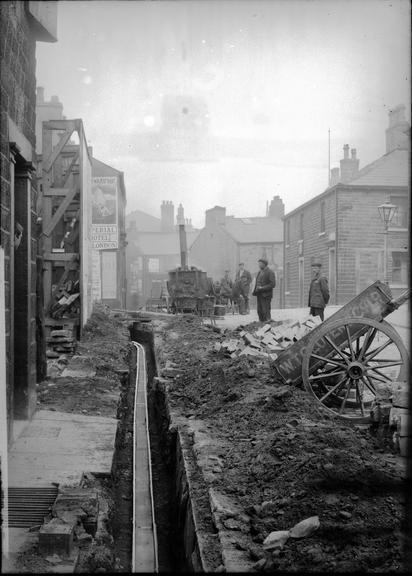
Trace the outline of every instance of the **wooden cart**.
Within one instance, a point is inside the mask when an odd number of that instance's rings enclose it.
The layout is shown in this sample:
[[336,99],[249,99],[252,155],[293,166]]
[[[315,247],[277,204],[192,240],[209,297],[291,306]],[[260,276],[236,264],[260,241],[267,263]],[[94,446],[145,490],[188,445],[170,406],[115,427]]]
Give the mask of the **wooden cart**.
[[370,411],[379,396],[391,387],[392,382],[407,380],[409,370],[409,359],[407,350],[398,332],[383,319],[410,298],[410,290],[405,291],[397,300],[393,299],[390,288],[378,280],[366,289],[329,318],[287,349],[281,352],[274,364],[274,368],[282,381],[295,385],[304,384],[306,389],[323,409],[334,415],[351,420],[355,423],[367,422],[370,417]]

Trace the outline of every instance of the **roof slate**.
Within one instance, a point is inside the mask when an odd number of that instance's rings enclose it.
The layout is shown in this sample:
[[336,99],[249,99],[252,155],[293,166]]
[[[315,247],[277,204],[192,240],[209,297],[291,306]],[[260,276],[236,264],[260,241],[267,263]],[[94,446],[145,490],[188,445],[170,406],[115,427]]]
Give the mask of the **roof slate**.
[[[176,255],[180,254],[180,244],[178,231],[171,233],[139,233],[136,243],[141,254],[147,256],[163,256]],[[186,231],[187,247],[189,250],[199,233],[198,231]]]
[[280,218],[260,217],[242,218],[226,217],[224,227],[233,239],[239,243],[245,244],[250,243],[270,243],[283,241],[283,223]]
[[348,183],[349,185],[382,186],[408,186],[409,182],[409,150],[395,150],[379,158],[359,171],[358,175]]

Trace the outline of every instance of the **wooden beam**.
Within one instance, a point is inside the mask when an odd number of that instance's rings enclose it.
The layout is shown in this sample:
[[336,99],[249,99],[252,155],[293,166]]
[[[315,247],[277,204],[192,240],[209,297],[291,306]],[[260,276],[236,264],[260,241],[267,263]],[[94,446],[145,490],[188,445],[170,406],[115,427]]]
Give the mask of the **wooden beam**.
[[79,158],[79,147],[77,147],[77,150],[70,163],[66,170],[66,174],[63,180],[63,186],[67,186],[66,185],[71,175],[72,176],[73,176],[73,172],[72,172],[74,165],[78,162]]
[[69,190],[69,191],[66,197],[63,199],[48,225],[44,228],[43,233],[46,237],[49,237],[65,212],[79,191],[76,187]]
[[51,188],[47,191],[48,192],[43,194],[43,196],[52,197],[63,197],[67,195],[67,194],[70,190],[70,188]]
[[69,126],[72,131],[73,132],[76,128],[77,123],[76,120],[59,120],[57,119],[53,120],[44,121],[43,126],[48,130],[67,130]]
[[44,254],[44,260],[47,261],[51,261],[55,262],[59,261],[63,262],[70,261],[75,257],[79,258],[79,253],[67,253],[69,252],[51,253],[49,252]]
[[51,154],[48,158],[43,161],[42,167],[44,171],[49,172],[55,161],[69,140],[73,133],[73,129],[67,129],[60,137],[60,139],[56,146],[53,149]]

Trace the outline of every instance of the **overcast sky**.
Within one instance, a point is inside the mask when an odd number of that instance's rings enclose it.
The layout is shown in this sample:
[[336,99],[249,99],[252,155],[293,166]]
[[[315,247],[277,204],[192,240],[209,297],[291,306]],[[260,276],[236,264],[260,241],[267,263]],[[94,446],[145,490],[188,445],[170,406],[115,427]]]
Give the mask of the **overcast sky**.
[[[400,103],[405,103],[409,122],[410,96],[410,3],[406,0],[311,0],[175,1],[75,1],[58,3],[58,42],[54,44],[39,43],[37,51],[37,82],[44,87],[47,101],[53,93],[59,96],[67,118],[83,118],[87,138],[97,158],[125,172],[129,212],[138,208],[158,216],[161,200],[184,204],[186,214],[199,226],[203,225],[204,210],[216,204],[225,205],[230,213],[239,216],[265,215],[266,200],[278,193],[289,211],[324,190],[328,181],[328,128],[331,132],[331,167],[338,165],[345,142],[357,149],[361,167],[385,153],[385,132],[388,110]],[[268,163],[254,159],[226,159],[215,163],[143,162],[129,152],[128,147],[134,135],[161,129],[161,99],[168,94],[198,95],[207,101],[210,133],[216,137],[273,141],[276,151]],[[122,144],[114,152],[114,139]]]

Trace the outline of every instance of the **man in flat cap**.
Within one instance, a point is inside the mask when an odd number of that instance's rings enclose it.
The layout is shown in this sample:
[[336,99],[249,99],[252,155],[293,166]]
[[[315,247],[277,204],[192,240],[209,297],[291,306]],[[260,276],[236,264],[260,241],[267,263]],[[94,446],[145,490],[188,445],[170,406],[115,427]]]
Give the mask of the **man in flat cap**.
[[262,258],[258,260],[259,270],[256,279],[255,287],[253,293],[257,298],[257,309],[259,320],[262,322],[268,322],[271,318],[271,302],[273,295],[273,290],[276,284],[276,280],[274,272],[269,268],[267,259]]
[[312,265],[312,280],[310,285],[309,294],[308,305],[310,308],[310,315],[320,317],[323,322],[324,319],[324,310],[329,300],[330,295],[329,294],[328,282],[325,276],[321,276],[321,264],[319,261],[315,261]]

